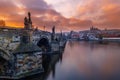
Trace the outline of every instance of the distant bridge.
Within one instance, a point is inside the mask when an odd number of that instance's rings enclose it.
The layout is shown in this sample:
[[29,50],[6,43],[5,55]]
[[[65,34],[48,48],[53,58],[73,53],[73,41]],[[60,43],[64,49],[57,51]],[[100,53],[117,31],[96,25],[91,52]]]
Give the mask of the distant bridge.
[[104,41],[119,41],[120,43],[120,37],[111,37],[107,38],[103,38]]

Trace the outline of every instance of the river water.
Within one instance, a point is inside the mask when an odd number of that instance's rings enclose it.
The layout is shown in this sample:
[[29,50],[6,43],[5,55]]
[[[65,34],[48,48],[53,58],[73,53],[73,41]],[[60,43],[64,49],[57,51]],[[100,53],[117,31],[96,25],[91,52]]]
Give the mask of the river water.
[[67,43],[64,52],[62,55],[63,56],[59,56],[60,58],[59,60],[53,61],[53,65],[51,62],[52,65],[51,68],[48,72],[47,74],[42,75],[45,77],[39,78],[37,79],[40,80],[74,80],[120,80],[120,43],[116,43],[102,44],[95,42],[82,42],[70,41],[68,42]]

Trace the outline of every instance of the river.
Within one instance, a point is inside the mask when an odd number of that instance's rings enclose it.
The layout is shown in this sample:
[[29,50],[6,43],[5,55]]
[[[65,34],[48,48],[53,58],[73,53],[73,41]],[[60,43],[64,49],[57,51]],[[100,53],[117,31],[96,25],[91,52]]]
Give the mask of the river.
[[71,42],[67,42],[64,52],[60,58],[61,59],[56,59],[56,61],[53,61],[53,65],[51,62],[51,68],[48,70],[47,71],[45,75],[44,73],[41,79],[41,77],[36,80],[41,80],[74,80],[120,80],[120,43],[114,43],[104,44],[100,44],[96,42],[85,42],[69,41]]

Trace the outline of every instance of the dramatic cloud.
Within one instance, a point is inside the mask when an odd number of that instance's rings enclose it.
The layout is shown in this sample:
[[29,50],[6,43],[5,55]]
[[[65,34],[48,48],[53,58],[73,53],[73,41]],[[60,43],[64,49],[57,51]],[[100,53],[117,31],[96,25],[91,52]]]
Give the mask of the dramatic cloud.
[[119,24],[120,18],[120,7],[119,3],[120,5],[120,0],[96,0],[98,1],[94,0],[89,0],[87,3],[86,0],[83,2],[86,4],[82,5],[79,5],[77,9],[77,15],[76,13],[75,17],[83,19],[88,19],[93,21],[95,23],[92,25],[95,25],[99,27],[100,28],[120,28],[120,22]]
[[33,25],[39,27],[41,30],[45,25],[48,30],[52,29],[50,28],[55,25],[58,30],[60,31],[61,29],[66,30],[76,30],[87,29],[93,25],[98,27],[99,28],[120,28],[120,22],[119,24],[120,18],[120,0],[81,0],[54,0],[56,1],[50,0],[0,0],[0,6],[1,10],[0,15],[0,19],[4,19],[6,22],[7,26],[19,27],[23,27],[24,26],[23,21],[24,21],[24,17],[27,16],[27,12],[30,11],[32,14]]

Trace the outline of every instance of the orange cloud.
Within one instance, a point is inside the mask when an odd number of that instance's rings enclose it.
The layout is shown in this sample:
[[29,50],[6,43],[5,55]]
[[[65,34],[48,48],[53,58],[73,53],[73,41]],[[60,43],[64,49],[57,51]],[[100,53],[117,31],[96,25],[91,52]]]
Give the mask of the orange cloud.
[[120,14],[119,16],[120,12],[120,2],[119,0],[113,1],[115,0],[104,0],[106,1],[102,0],[96,0],[98,1],[94,0],[89,0],[88,2],[84,1],[84,5],[80,6],[82,5],[78,6],[77,13],[75,16],[78,18],[89,20],[90,20],[94,23],[92,24],[100,28],[119,28],[120,30],[120,22],[119,24],[120,18]]
[[[71,7],[73,3],[74,6],[74,11],[73,8],[69,8],[68,14],[69,13],[71,12],[69,11],[73,11],[70,13],[74,13],[76,14],[72,15],[72,18],[67,18],[63,16],[62,15],[62,14],[51,8],[51,5],[49,5],[43,0],[15,0],[17,1],[11,0],[0,0],[0,6],[1,10],[0,15],[0,19],[4,19],[6,22],[7,26],[18,27],[23,27],[24,25],[24,17],[26,16],[28,11],[30,11],[32,14],[33,25],[39,27],[41,30],[43,26],[47,26],[46,27],[49,31],[53,25],[56,25],[56,28],[59,30],[63,29],[64,30],[76,30],[87,29],[93,25],[97,26],[99,28],[120,28],[120,22],[119,24],[120,18],[120,4],[119,6],[120,1],[119,0],[113,1],[115,0],[104,0],[106,1],[100,0],[84,0],[78,1],[80,0],[75,0],[75,4],[74,1],[70,0],[70,2],[72,1]],[[68,9],[65,8],[64,8],[66,5],[63,6],[65,12],[66,13]],[[68,0],[64,1],[67,2]],[[69,4],[68,4],[69,6],[71,5]],[[82,1],[82,5],[81,3]],[[60,9],[62,9],[61,7]],[[65,10],[66,9],[66,12]]]

